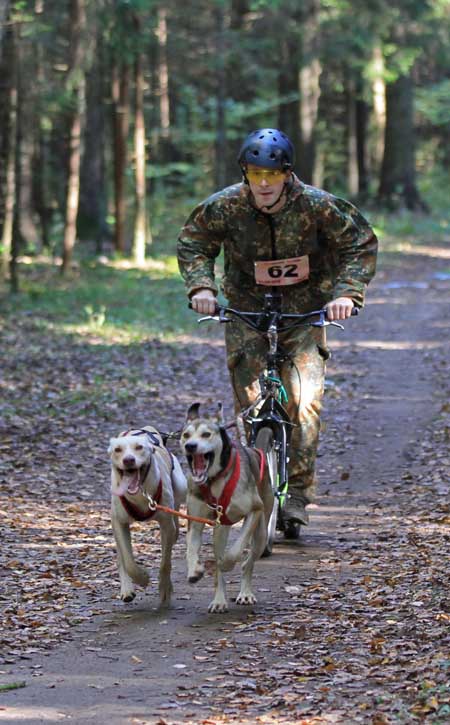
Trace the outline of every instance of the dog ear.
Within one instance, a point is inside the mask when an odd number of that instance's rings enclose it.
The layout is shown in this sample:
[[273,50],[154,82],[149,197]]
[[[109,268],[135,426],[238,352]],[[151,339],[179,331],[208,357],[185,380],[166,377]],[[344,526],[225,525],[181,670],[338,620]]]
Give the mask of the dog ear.
[[188,410],[187,415],[187,421],[193,420],[199,418],[199,412],[200,404],[201,403],[197,402],[193,404],[192,404]]
[[217,407],[216,418],[220,426],[224,425],[223,410],[223,406],[221,402],[219,402]]

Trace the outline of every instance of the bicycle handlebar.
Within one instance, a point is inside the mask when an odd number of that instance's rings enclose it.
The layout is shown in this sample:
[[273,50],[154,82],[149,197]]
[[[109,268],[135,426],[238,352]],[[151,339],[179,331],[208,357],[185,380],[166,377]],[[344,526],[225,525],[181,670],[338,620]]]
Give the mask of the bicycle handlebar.
[[[199,323],[210,320],[213,320],[223,324],[234,321],[225,315],[232,314],[240,319],[253,329],[260,331],[266,326],[262,325],[263,320],[269,324],[272,322],[279,322],[283,320],[292,321],[293,325],[283,326],[283,332],[291,329],[312,317],[319,317],[319,321],[307,323],[313,326],[323,327],[326,326],[334,326],[344,329],[340,323],[328,320],[326,308],[305,313],[286,313],[270,310],[263,310],[259,312],[237,310],[233,308],[220,305],[216,305],[215,313],[199,319]],[[351,316],[356,316],[360,313],[358,307],[352,307]],[[193,309],[191,301],[188,308]]]

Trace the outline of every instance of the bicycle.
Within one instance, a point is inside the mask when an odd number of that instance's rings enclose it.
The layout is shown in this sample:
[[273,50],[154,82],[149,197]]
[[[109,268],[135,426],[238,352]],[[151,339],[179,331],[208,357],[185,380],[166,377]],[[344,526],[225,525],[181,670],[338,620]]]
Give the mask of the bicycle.
[[[275,292],[265,293],[263,310],[259,312],[249,312],[218,305],[215,314],[200,318],[199,323],[212,320],[221,323],[232,323],[234,320],[226,315],[232,315],[266,338],[269,344],[266,356],[266,367],[259,377],[261,395],[244,413],[243,419],[250,427],[249,444],[265,451],[274,499],[274,505],[268,525],[268,535],[267,544],[263,556],[271,556],[277,528],[284,533],[285,539],[298,539],[301,525],[285,520],[283,516],[283,507],[288,495],[288,471],[290,440],[292,430],[297,424],[293,423],[283,404],[287,402],[287,394],[281,379],[280,364],[289,358],[278,346],[278,332],[285,332],[299,326],[311,326],[319,327],[334,326],[344,330],[343,324],[326,319],[326,308],[301,314],[281,312],[282,297]],[[358,308],[353,308],[352,315],[358,315]],[[307,322],[308,318],[319,318],[315,321]]]

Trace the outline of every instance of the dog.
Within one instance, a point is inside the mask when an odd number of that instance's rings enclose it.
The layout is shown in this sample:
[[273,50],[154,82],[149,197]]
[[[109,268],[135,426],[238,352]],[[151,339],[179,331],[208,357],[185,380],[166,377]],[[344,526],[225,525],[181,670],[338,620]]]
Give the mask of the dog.
[[149,578],[146,569],[138,565],[134,558],[131,541],[130,524],[133,520],[142,521],[152,519],[160,523],[161,557],[159,575],[159,592],[161,606],[169,605],[172,593],[171,570],[172,548],[179,534],[178,518],[172,514],[152,509],[149,504],[148,495],[157,503],[178,510],[181,503],[186,500],[187,483],[186,478],[176,457],[167,450],[162,437],[156,428],[147,426],[143,428],[125,431],[110,439],[108,451],[111,462],[111,522],[116,545],[120,583],[120,597],[125,602],[131,602],[135,597],[134,582],[144,587],[148,584]]
[[[273,507],[274,497],[264,455],[255,449],[233,444],[224,427],[221,404],[213,416],[200,415],[200,403],[195,403],[189,408],[180,441],[181,449],[187,460],[190,473],[188,479],[187,514],[214,520],[220,517],[213,533],[213,545],[216,568],[215,577],[215,595],[208,608],[211,613],[224,612],[228,610],[224,573],[231,570],[237,562],[242,560],[242,572],[240,592],[236,600],[237,604],[246,605],[253,604],[257,601],[252,589],[252,579],[254,563],[262,555],[267,543],[267,527]],[[204,575],[204,568],[199,559],[204,523],[189,521],[187,537],[187,576],[190,583],[196,583]],[[243,524],[236,541],[227,549],[227,543],[231,525],[243,519]],[[243,553],[248,546],[248,553]]]

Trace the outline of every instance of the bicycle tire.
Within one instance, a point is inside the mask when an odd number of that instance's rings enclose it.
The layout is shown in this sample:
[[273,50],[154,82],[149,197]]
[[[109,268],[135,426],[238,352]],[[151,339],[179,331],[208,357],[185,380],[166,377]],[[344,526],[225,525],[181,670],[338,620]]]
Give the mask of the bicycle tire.
[[277,453],[274,446],[274,441],[273,432],[271,428],[263,426],[258,432],[255,443],[255,447],[261,449],[266,455],[267,466],[269,473],[271,488],[274,495],[274,500],[271,515],[267,527],[267,541],[266,546],[261,556],[263,558],[271,556],[276,533],[278,515],[279,501],[277,495],[278,468]]

